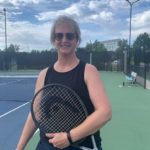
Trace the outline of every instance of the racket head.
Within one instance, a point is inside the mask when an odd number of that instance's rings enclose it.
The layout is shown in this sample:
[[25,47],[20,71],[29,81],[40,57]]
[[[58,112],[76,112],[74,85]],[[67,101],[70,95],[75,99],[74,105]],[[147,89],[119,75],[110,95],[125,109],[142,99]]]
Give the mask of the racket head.
[[35,95],[32,101],[31,106],[31,114],[35,124],[42,132],[47,133],[67,132],[76,127],[84,121],[88,115],[86,108],[81,99],[73,90],[66,86],[59,84],[48,84],[38,91]]

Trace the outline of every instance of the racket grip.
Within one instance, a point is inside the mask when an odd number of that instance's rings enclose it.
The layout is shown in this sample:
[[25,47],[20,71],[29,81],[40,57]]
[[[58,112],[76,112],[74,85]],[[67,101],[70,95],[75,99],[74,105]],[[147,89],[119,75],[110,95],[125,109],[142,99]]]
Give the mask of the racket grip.
[[67,137],[70,144],[71,146],[73,143],[70,132],[67,132]]

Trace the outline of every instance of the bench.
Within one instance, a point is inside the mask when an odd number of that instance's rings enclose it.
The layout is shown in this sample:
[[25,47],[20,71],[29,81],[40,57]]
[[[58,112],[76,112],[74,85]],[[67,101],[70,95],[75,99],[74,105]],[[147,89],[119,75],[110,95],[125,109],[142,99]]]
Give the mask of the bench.
[[125,86],[125,84],[132,85],[136,83],[137,73],[133,71],[132,71],[130,76],[126,75],[125,76],[125,81],[123,81],[123,86]]

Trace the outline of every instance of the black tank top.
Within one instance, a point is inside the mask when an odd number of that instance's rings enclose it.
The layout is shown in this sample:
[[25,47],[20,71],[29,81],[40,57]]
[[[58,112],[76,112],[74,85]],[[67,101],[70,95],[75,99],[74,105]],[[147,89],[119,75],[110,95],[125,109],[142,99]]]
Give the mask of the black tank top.
[[[89,114],[91,114],[94,110],[94,108],[89,96],[88,90],[84,80],[84,76],[85,66],[86,64],[84,62],[80,61],[78,65],[74,68],[71,70],[67,72],[57,72],[54,68],[54,66],[50,66],[47,71],[45,78],[44,86],[45,85],[53,83],[57,83],[65,85],[69,87],[76,92],[83,101],[87,109]],[[91,143],[91,139],[92,138],[88,137],[79,145],[83,145],[88,147],[92,147]],[[94,135],[95,137],[97,146],[100,147],[101,145],[101,140],[99,131]],[[41,132],[41,134],[41,139],[43,136]]]

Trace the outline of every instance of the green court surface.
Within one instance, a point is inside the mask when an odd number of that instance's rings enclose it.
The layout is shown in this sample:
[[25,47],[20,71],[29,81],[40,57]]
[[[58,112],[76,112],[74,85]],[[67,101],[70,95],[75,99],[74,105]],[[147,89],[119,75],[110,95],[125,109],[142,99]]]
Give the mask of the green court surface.
[[[124,75],[122,73],[116,72],[101,72],[101,77],[103,81],[105,88],[112,106],[112,114],[113,112],[112,120],[105,125],[101,130],[101,133],[103,150],[149,150],[150,148],[150,90],[147,90],[142,87],[138,85],[128,86],[122,87],[122,83],[124,79]],[[32,138],[26,149],[27,150],[34,150],[36,144],[38,140],[38,134]]]

